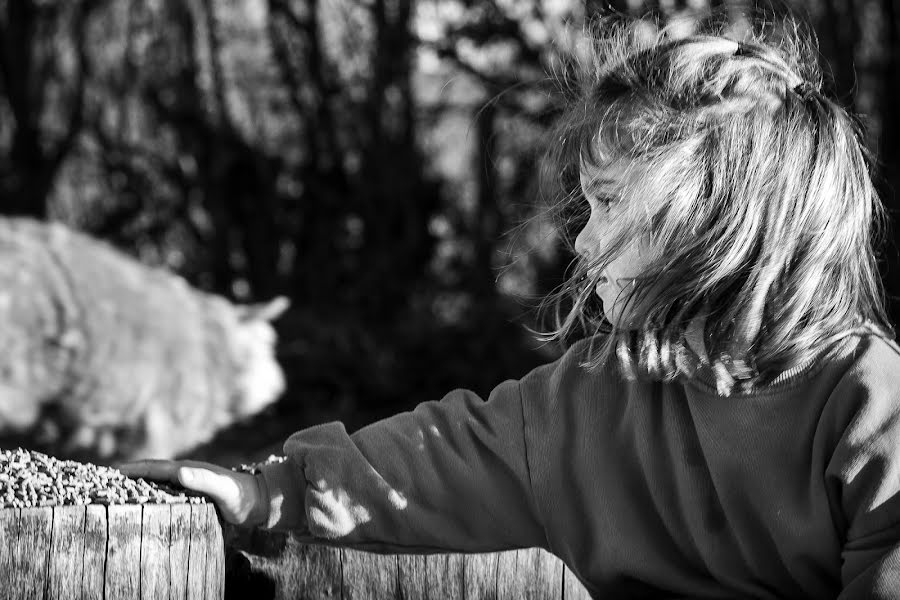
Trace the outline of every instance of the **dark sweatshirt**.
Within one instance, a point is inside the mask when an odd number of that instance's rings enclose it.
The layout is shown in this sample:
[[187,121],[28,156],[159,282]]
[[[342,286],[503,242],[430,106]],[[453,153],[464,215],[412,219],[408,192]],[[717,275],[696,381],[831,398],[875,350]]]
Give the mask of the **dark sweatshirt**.
[[625,380],[616,369],[584,370],[585,342],[576,344],[559,360],[495,387],[486,402],[468,390],[457,390],[348,435],[342,423],[325,423],[293,434],[283,446],[288,460],[262,469],[270,500],[267,527],[296,529],[303,540],[392,553],[481,552],[540,546],[561,558],[595,597],[900,598],[900,349],[876,336],[865,336],[841,358],[787,372],[766,389],[721,398],[703,378],[666,383]]

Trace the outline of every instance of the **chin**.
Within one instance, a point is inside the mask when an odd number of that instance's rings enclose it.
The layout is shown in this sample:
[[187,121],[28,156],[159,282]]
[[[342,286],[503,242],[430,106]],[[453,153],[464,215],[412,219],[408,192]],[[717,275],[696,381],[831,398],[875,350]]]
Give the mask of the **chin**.
[[623,329],[627,328],[627,323],[623,323],[623,320],[621,319],[621,315],[614,311],[608,311],[604,310],[604,316],[607,321],[614,327],[619,329]]

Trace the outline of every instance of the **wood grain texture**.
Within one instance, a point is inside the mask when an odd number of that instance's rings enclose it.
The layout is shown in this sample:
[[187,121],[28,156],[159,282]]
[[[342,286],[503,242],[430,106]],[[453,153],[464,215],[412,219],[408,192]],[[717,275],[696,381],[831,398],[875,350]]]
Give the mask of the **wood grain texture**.
[[464,556],[460,554],[436,554],[427,556],[426,565],[426,583],[429,598],[463,598],[464,588],[463,580],[464,564]]
[[426,582],[427,556],[421,555],[397,555],[399,571],[398,575],[399,581],[399,597],[404,600],[427,600],[429,596]]
[[108,538],[105,577],[105,600],[133,600],[140,597],[140,557],[141,515],[142,507],[138,505],[110,505],[107,510]]
[[342,598],[341,563],[341,553],[340,549],[324,546],[304,545],[289,537],[287,543],[290,560],[279,567],[277,573],[273,573],[277,588],[276,597],[285,600],[299,598],[314,598],[318,600],[338,600]]
[[52,600],[80,600],[85,540],[85,522],[86,512],[84,506],[64,506],[53,509],[52,531],[48,573],[49,577],[48,597]]
[[[0,509],[0,600],[26,599],[59,600],[171,599],[176,600],[210,599],[221,600],[224,596],[224,541],[215,507],[211,504],[193,505],[111,505],[66,506],[14,509]],[[338,574],[335,587],[339,597],[340,589]]]
[[558,598],[562,595],[563,577],[563,565],[559,559],[543,549],[534,548],[532,549],[518,551],[517,556],[520,562],[518,567],[519,575],[525,582],[525,594],[524,598],[536,600],[553,599]]
[[187,600],[187,586],[191,533],[191,506],[187,504],[176,504],[171,506],[170,515],[169,578],[169,600]]
[[563,600],[591,600],[590,594],[568,567],[564,567]]
[[464,598],[469,599],[495,600],[498,596],[498,570],[500,553],[489,553],[468,555],[465,557],[464,572],[465,589]]
[[214,504],[207,504],[209,523],[207,541],[209,545],[209,555],[212,559],[211,567],[208,571],[208,592],[214,600],[222,600],[224,596],[224,584],[225,578],[224,573],[225,563],[223,534],[219,517]]
[[501,553],[498,574],[498,598],[505,599],[545,600],[560,598],[563,584],[563,563],[553,555],[539,548],[532,548]]
[[398,564],[396,555],[384,555],[347,549],[342,549],[341,554],[343,569],[342,587],[344,600],[392,600],[396,598],[399,587],[398,580]]
[[169,550],[170,544],[171,511],[169,505],[144,505],[141,515],[140,559],[140,599],[145,600],[156,600],[169,597],[170,566]]
[[518,572],[519,562],[518,558],[519,550],[498,553],[498,560],[497,583],[497,597],[501,600],[523,600],[525,586],[523,581]]
[[14,573],[12,566],[12,559],[18,543],[18,534],[20,521],[18,509],[5,509],[0,511],[0,600],[13,600],[15,588]]
[[385,555],[346,548],[337,548],[301,542],[285,533],[257,530],[250,534],[245,533],[227,536],[229,556],[240,558],[232,560],[226,599],[251,597],[262,599],[349,600],[399,599],[406,600],[589,600],[590,596],[559,558],[539,548],[479,554]]
[[187,590],[187,598],[191,600],[197,599],[202,600],[206,597],[206,579],[205,575],[207,554],[207,546],[205,538],[208,517],[204,505],[195,504],[191,505],[190,546],[188,563]]
[[53,508],[20,508],[18,542],[12,555],[11,566],[13,581],[12,589],[16,591],[16,597],[25,600],[38,600],[43,599],[47,582],[47,572],[52,530]]
[[83,563],[83,569],[81,577],[81,600],[104,600],[104,584],[106,576],[106,562],[108,531],[107,524],[107,510],[105,506],[99,505],[90,505],[86,507],[85,516]]

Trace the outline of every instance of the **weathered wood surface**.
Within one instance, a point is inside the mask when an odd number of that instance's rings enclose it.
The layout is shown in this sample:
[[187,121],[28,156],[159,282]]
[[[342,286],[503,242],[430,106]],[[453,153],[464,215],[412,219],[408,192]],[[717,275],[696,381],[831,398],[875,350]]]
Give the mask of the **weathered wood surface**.
[[223,598],[334,600],[476,600],[589,600],[588,594],[560,560],[539,549],[480,554],[387,555],[301,543],[287,534],[259,531],[230,532],[227,547],[213,505],[177,504],[0,509],[0,599],[97,600],[129,599],[216,600]]
[[60,511],[52,517],[52,531],[49,558],[49,596],[67,600],[80,600],[81,596],[79,586],[74,586],[71,582],[82,580],[84,560],[86,511]]
[[539,548],[480,554],[384,555],[348,549],[304,544],[287,534],[261,531],[243,532],[226,529],[226,567],[225,596],[227,600],[251,597],[268,600],[395,600],[590,600],[590,595],[559,559]]
[[187,579],[189,563],[190,550],[191,506],[187,504],[172,505],[170,525],[169,564],[170,579],[169,584],[169,597],[173,599],[187,598]]
[[104,596],[104,587],[105,567],[108,537],[107,518],[106,506],[98,505],[87,506],[85,524],[83,570],[81,578],[81,591],[83,600],[102,600]]
[[224,594],[224,541],[215,510],[212,504],[154,505],[101,505],[11,509],[0,509],[0,600],[26,599],[53,600],[106,600],[120,599],[220,600]]
[[17,542],[11,553],[10,578],[9,588],[22,600],[41,600],[46,576],[52,524],[51,514],[49,510],[37,508],[23,508],[16,511],[13,516],[19,523]]

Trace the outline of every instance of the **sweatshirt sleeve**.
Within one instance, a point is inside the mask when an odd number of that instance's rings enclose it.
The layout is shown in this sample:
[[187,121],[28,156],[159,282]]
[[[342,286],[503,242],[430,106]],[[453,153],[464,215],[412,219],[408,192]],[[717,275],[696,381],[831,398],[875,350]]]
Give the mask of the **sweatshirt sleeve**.
[[508,380],[495,388],[486,402],[470,390],[454,390],[439,401],[424,402],[413,409],[369,425],[349,436],[342,422],[330,422],[294,433],[283,446],[287,460],[261,469],[269,497],[267,528],[295,530],[301,540],[389,553],[485,552],[528,547],[546,547],[546,537],[534,503],[524,431],[522,398],[518,381]]
[[844,407],[843,426],[826,474],[831,483],[833,514],[838,528],[846,533],[841,555],[842,600],[884,598],[900,599],[900,391],[900,357],[891,346],[868,362],[851,371],[838,388],[837,395]]

